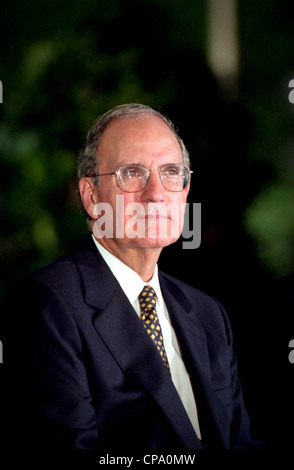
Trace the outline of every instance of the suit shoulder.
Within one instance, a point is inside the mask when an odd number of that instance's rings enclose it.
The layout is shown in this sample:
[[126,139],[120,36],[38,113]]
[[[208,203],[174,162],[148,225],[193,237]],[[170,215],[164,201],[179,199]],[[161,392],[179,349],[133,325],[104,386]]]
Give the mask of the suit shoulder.
[[60,283],[67,280],[68,278],[72,278],[76,270],[76,264],[73,255],[64,255],[51,263],[29,274],[26,278],[27,281],[38,281],[47,285],[52,286]]
[[162,272],[160,272],[160,279],[162,279],[169,284],[171,289],[175,292],[175,288],[181,290],[187,297],[191,302],[195,304],[195,300],[198,304],[219,306],[220,305],[217,299],[216,299],[195,287],[188,284],[172,276]]
[[29,274],[26,279],[33,281],[38,281],[43,284],[45,284],[50,288],[56,288],[71,284],[73,287],[80,279],[78,268],[79,261],[80,261],[86,256],[93,256],[93,243],[91,237],[88,236],[85,240],[83,240],[76,250],[71,253],[62,256],[45,266],[36,271]]
[[[196,288],[167,274],[160,273],[160,279],[162,282],[162,289],[167,289],[172,296],[189,314],[197,323],[200,322],[209,335],[211,331],[225,332],[227,338],[231,337],[231,328],[227,313],[219,301],[211,296]],[[163,296],[165,295],[163,291]]]

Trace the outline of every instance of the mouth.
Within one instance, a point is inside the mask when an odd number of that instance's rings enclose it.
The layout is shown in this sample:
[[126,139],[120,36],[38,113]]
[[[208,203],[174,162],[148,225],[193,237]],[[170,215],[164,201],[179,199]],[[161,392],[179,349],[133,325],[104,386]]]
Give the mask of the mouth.
[[146,220],[164,220],[169,219],[172,217],[165,215],[157,213],[152,214],[151,212],[151,214],[147,214],[143,217],[142,218]]

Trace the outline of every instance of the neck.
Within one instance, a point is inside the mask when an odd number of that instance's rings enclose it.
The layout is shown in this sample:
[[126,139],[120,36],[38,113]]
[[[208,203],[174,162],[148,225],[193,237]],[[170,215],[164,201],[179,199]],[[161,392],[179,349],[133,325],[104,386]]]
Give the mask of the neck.
[[101,238],[103,239],[96,239],[104,248],[134,271],[141,277],[144,282],[150,281],[153,276],[156,265],[159,257],[163,247],[148,247],[148,248],[124,245],[125,246],[121,247],[115,243],[111,243],[110,239]]

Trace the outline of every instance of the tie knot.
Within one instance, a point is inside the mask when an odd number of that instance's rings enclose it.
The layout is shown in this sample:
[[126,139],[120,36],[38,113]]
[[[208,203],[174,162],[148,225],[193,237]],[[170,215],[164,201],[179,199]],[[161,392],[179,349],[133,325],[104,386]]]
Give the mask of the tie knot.
[[146,285],[141,292],[139,296],[139,301],[141,309],[150,309],[155,307],[156,303],[156,294],[154,290],[151,286],[147,285]]

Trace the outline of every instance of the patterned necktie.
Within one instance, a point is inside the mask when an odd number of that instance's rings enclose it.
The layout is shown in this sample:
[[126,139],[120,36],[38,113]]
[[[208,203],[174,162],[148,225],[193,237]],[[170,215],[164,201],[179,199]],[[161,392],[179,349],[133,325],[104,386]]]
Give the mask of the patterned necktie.
[[157,348],[167,369],[170,371],[170,369],[163,341],[163,337],[159,321],[156,310],[156,295],[154,290],[150,285],[146,285],[142,291],[139,296],[140,310],[140,317],[143,322],[145,328],[150,337],[151,337]]

